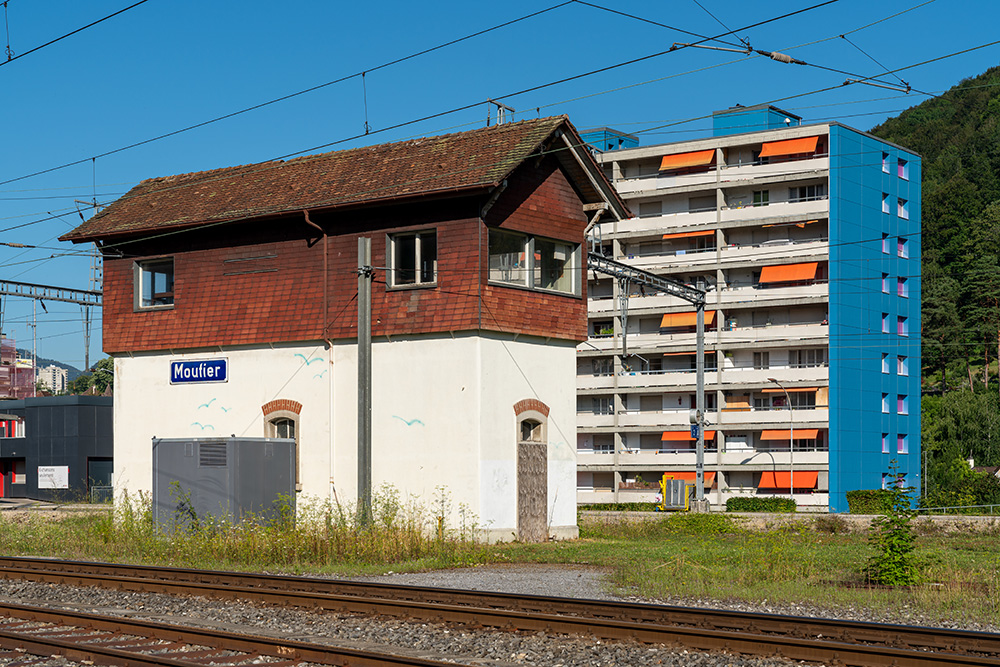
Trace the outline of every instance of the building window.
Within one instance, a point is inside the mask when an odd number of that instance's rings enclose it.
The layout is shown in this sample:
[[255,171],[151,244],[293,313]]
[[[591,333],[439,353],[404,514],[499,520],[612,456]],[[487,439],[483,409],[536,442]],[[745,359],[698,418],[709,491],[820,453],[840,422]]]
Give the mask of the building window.
[[[897,437],[897,453],[904,454],[908,453],[908,436],[905,434],[899,434]],[[904,486],[901,482],[900,486]],[[902,477],[900,481],[902,481]]]
[[134,266],[135,292],[135,301],[134,305],[136,310],[143,309],[168,308],[174,305],[174,265],[173,258],[158,259],[136,262]]
[[543,442],[543,426],[541,422],[531,419],[521,420],[520,427],[521,432],[520,437],[521,442]]
[[882,213],[890,213],[889,195],[883,192],[882,197]]
[[789,350],[789,366],[793,368],[802,368],[821,367],[825,365],[825,350],[822,348],[810,348],[799,350]]
[[592,360],[593,370],[593,376],[609,376],[613,374],[613,360],[610,358],[597,358]]
[[579,294],[579,246],[542,238],[491,229],[489,233],[489,281],[524,287],[531,289]]
[[889,414],[889,404],[888,393],[882,393],[882,414]]
[[888,358],[888,353],[882,353],[881,360],[881,371],[883,374],[887,374],[890,372],[890,368]]
[[18,459],[14,461],[12,475],[12,484],[26,484],[26,463],[24,459]]
[[390,279],[392,287],[432,285],[436,284],[437,254],[436,231],[423,231],[412,233],[396,234],[389,237],[388,241],[390,261]]
[[592,400],[592,410],[593,414],[604,415],[609,415],[613,414],[614,403],[614,399],[609,397],[594,397]]
[[0,419],[0,438],[6,438],[25,437],[25,423],[23,418],[8,415]]
[[903,258],[909,258],[908,249],[908,244],[906,240],[907,239],[899,238],[897,240],[897,253],[898,257]]
[[811,185],[794,187],[789,188],[789,201],[794,202],[813,201],[823,199],[826,197],[825,183]]
[[881,439],[882,449],[882,453],[889,453],[888,437],[888,433],[882,433]]
[[897,295],[904,298],[908,298],[908,291],[907,280],[904,278],[897,278]]
[[889,293],[888,282],[888,273],[882,272],[882,280],[881,284],[883,293],[887,294]]
[[882,318],[881,323],[882,321],[881,329],[882,333],[889,333],[888,317],[889,317],[887,313],[882,313]]
[[769,190],[763,190],[759,191],[753,191],[753,206],[765,206],[769,204]]
[[766,351],[762,352],[753,352],[753,359],[754,369],[759,370],[767,369],[770,367],[769,362],[769,352]]
[[889,153],[885,152],[882,152],[882,171],[887,174],[890,173],[889,160]]
[[[905,180],[909,180],[908,161],[901,159],[897,159],[897,174],[899,179]],[[886,164],[885,171],[888,171]]]
[[295,462],[295,479],[296,491],[301,490],[300,471],[300,413],[302,405],[296,401],[284,399],[278,399],[262,406],[264,417],[264,436],[270,438],[284,438],[294,440]]
[[902,316],[897,316],[897,334],[903,336],[908,336],[908,329],[907,318]]
[[908,415],[908,397],[905,395],[897,395],[897,414]]
[[897,375],[902,376],[908,376],[908,361],[906,356],[899,355],[897,358]]
[[882,246],[881,244],[882,253],[889,254],[890,250],[889,235],[888,233],[883,233],[882,236]]
[[909,219],[908,201],[904,199],[897,199],[897,217],[904,219]]

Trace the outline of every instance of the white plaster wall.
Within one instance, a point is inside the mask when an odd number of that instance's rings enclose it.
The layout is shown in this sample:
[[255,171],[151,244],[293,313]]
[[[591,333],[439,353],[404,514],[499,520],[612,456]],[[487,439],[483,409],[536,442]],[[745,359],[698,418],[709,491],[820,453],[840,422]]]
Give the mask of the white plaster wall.
[[[476,425],[479,409],[477,389],[479,382],[478,348],[475,336],[442,336],[374,341],[372,348],[372,485],[375,491],[389,483],[407,497],[412,497],[430,514],[436,513],[435,500],[441,497],[440,486],[451,501],[450,526],[458,525],[458,504],[464,503],[472,514],[479,512],[479,443]],[[357,351],[356,341],[342,341],[334,344],[335,386],[335,482],[340,503],[355,503],[357,495]]]
[[[549,406],[548,517],[552,535],[576,536],[576,352],[573,343],[468,335],[382,340],[373,343],[372,468],[373,490],[388,483],[423,507],[429,518],[437,514],[442,492],[447,500],[448,526],[455,527],[472,521],[492,539],[509,539],[516,531],[516,441],[518,430],[513,404],[534,397]],[[124,356],[116,358],[115,449],[117,490],[132,492],[152,490],[151,438],[236,436],[265,436],[262,406],[275,399],[291,399],[303,405],[299,420],[301,497],[333,498],[344,505],[353,505],[357,496],[357,342],[344,340],[327,349],[323,344],[286,345],[210,352]],[[229,378],[227,383],[170,385],[170,361],[219,358],[229,359]]]
[[[141,354],[115,357],[114,446],[116,491],[149,492],[152,487],[151,441],[152,437],[171,438],[228,436],[264,437],[265,433],[262,406],[275,399],[291,399],[303,405],[299,423],[300,475],[304,493],[327,497],[330,465],[330,424],[329,420],[330,354],[321,343],[207,352]],[[170,363],[174,361],[223,358],[228,358],[228,382],[170,385]]]
[[[480,389],[484,410],[481,425],[484,477],[491,478],[494,490],[505,483],[514,491],[516,487],[515,445],[518,427],[513,405],[521,400],[535,398],[550,407],[548,422],[548,523],[551,536],[576,537],[576,397],[573,379],[576,362],[574,345],[568,342],[502,338],[494,336],[481,338],[482,352],[482,381]],[[496,538],[509,538],[508,528],[516,532],[516,494],[513,503],[499,505],[502,494],[492,494],[484,484],[481,517]],[[506,469],[499,463],[504,461],[510,462]]]

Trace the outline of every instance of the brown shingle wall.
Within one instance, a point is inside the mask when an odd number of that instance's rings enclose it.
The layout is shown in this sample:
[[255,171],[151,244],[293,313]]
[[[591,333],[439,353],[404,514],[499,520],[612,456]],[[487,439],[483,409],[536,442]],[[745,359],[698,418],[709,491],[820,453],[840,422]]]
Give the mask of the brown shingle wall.
[[[582,244],[586,220],[579,198],[554,159],[550,157],[543,160],[538,170],[532,170],[530,161],[509,180],[507,190],[488,214],[487,225]],[[489,329],[581,341],[587,338],[585,260],[586,247],[581,255],[580,280],[582,292],[580,298],[488,284],[486,240],[483,247],[484,286],[483,327]]]
[[[437,229],[438,277],[435,288],[386,290],[386,270],[377,269],[372,301],[373,335],[405,335],[481,329],[580,341],[586,338],[586,298],[540,293],[486,284],[487,227],[479,222],[478,211],[484,200],[476,198],[323,217],[314,214],[313,221],[330,229],[357,230],[328,237],[328,327],[323,324],[323,240],[297,216],[271,222],[231,224],[126,246],[127,258],[105,257],[104,310],[104,349],[113,353],[356,337],[357,233],[372,237],[372,265],[386,268],[386,235],[394,231]],[[544,163],[538,173],[516,173],[489,215],[489,224],[580,243],[585,223],[579,199],[557,166]],[[175,308],[161,311],[133,312],[133,260],[159,255],[175,257]]]

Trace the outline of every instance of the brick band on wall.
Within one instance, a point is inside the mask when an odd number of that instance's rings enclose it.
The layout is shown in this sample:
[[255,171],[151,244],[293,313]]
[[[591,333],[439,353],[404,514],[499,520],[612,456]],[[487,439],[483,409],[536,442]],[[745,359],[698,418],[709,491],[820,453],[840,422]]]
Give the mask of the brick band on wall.
[[285,411],[292,412],[298,415],[301,411],[302,407],[302,403],[288,399],[276,399],[278,400],[270,401],[262,406],[263,415],[273,414],[272,413],[280,411]]
[[534,411],[542,414],[547,417],[548,417],[550,409],[547,405],[536,399],[525,399],[518,402],[514,405],[515,414],[520,414],[527,411]]

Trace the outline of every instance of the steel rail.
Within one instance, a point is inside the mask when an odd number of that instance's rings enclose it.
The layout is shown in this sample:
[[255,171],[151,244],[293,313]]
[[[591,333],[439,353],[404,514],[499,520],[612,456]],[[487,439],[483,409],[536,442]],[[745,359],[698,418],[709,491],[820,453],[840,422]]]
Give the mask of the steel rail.
[[797,660],[837,660],[848,665],[1000,665],[1000,634],[768,614],[758,614],[671,606],[557,598],[310,578],[29,558],[0,558],[0,576],[54,583],[90,585],[145,592],[180,593],[349,612],[378,614],[515,629],[590,635],[608,639],[629,638],[651,643],[674,643],[701,650],[724,649],[747,654],[781,654]]
[[[254,667],[287,667],[303,662],[327,665],[359,666],[442,667],[456,664],[399,655],[350,649],[333,646],[222,631],[25,605],[0,604],[0,647],[43,655],[59,654],[68,658],[129,667],[205,667],[209,662],[254,663]],[[9,619],[56,624],[54,628],[9,629]],[[211,651],[177,651],[179,647],[208,646]],[[279,659],[262,663],[256,660],[260,655]],[[218,656],[221,651],[243,654],[234,656]],[[122,635],[141,639],[121,640]],[[96,634],[85,634],[81,631],[100,631]],[[149,641],[166,641],[168,644],[156,644]],[[159,651],[154,655],[144,651]]]

